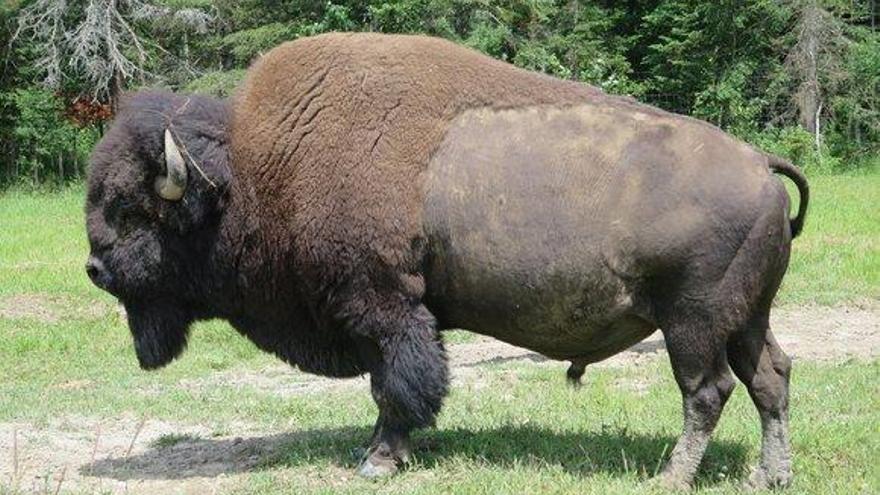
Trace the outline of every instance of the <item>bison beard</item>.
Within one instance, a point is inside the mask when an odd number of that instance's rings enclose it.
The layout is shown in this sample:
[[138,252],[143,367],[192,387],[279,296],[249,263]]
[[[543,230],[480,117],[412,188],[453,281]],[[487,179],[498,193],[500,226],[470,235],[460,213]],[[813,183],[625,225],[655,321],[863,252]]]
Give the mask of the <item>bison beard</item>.
[[157,369],[167,364],[179,356],[186,347],[188,336],[189,326],[193,319],[187,312],[171,304],[164,303],[142,304],[130,304],[126,303],[125,308],[129,325],[134,341],[136,353],[140,367],[146,370]]

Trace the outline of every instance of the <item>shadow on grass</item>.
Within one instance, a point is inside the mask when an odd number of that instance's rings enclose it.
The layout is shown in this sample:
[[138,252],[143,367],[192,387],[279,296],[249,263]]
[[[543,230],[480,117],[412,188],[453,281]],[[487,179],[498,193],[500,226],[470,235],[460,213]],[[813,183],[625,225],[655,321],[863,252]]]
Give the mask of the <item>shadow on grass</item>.
[[[669,456],[675,441],[672,436],[633,434],[621,429],[593,432],[558,432],[530,426],[506,426],[498,428],[478,430],[452,429],[428,431],[415,435],[417,469],[430,469],[450,458],[465,459],[477,464],[502,467],[529,466],[537,469],[557,466],[574,475],[586,477],[596,473],[652,475]],[[102,459],[81,467],[80,474],[122,480],[147,479],[179,479],[256,471],[277,466],[288,467],[329,463],[345,469],[354,469],[358,463],[357,448],[369,439],[372,429],[362,426],[313,430],[241,439],[211,439],[189,438],[170,446],[150,449],[143,453],[127,457]],[[697,482],[703,485],[725,477],[738,477],[743,473],[748,449],[742,444],[714,440],[708,449]]]
[[[482,359],[476,361],[459,364],[458,367],[466,368],[483,366],[493,364],[499,364],[511,362],[521,362],[528,361],[538,363],[552,361],[562,362],[547,357],[541,354],[523,349],[522,354],[511,356],[499,356]],[[653,354],[666,349],[665,342],[663,339],[654,339],[640,342],[628,348],[626,352],[634,353],[639,355],[644,354]]]

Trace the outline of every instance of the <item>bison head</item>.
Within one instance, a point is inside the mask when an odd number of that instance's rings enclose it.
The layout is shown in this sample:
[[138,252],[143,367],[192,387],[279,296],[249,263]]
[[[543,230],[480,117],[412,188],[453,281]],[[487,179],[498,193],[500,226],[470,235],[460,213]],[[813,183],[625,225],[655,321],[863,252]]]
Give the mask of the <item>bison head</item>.
[[224,102],[201,97],[152,92],[135,94],[124,103],[112,126],[94,150],[89,171],[86,210],[87,228],[91,251],[85,268],[95,285],[117,297],[125,306],[140,365],[147,370],[163,366],[179,355],[185,346],[189,326],[202,312],[196,295],[199,284],[204,282],[207,252],[221,218],[230,177],[226,134],[228,111]]

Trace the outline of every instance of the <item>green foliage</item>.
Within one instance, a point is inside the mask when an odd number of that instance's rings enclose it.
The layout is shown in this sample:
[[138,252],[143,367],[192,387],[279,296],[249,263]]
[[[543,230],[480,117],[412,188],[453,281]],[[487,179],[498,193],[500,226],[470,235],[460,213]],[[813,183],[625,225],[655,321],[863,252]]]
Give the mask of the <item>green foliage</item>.
[[770,128],[754,134],[749,134],[747,140],[758,147],[767,151],[787,158],[810,174],[826,174],[845,171],[848,167],[844,167],[840,158],[831,154],[827,145],[822,145],[817,149],[815,145],[814,136],[801,128],[796,126],[789,126],[782,128]]
[[[15,108],[7,93],[12,87],[15,81],[14,75],[9,70],[0,70],[0,183],[12,174],[13,165],[17,160],[14,143],[13,130],[15,126]],[[16,10],[13,3],[2,1],[0,5],[0,47],[8,47],[12,36],[12,20]],[[8,52],[5,57],[6,63],[15,62]]]
[[12,131],[18,150],[18,159],[15,174],[18,180],[37,184],[48,179],[60,181],[73,177],[79,177],[83,174],[88,155],[96,140],[96,131],[74,127],[63,115],[63,104],[53,94],[45,90],[35,89],[17,89],[13,93],[2,95],[10,100],[17,113],[16,123]]
[[215,71],[209,72],[190,82],[185,86],[184,90],[188,92],[207,94],[217,97],[226,97],[231,95],[235,88],[245,76],[246,71],[242,69],[235,69],[228,71]]
[[830,99],[830,113],[835,117],[828,121],[828,144],[831,151],[839,156],[857,159],[861,157],[880,154],[880,37],[875,33],[860,31],[859,41],[850,45],[846,62],[846,69],[841,91]]
[[742,133],[755,129],[759,123],[759,115],[762,108],[762,101],[757,97],[749,98],[750,84],[755,73],[755,65],[747,61],[735,64],[731,67],[717,80],[694,94],[694,106],[693,115],[736,132]]
[[447,26],[446,22],[451,2],[440,0],[392,0],[384,2],[376,2],[368,8],[371,28],[376,31],[392,33],[426,33],[439,34],[444,31]]
[[746,128],[756,125],[755,118],[762,109],[758,97],[763,96],[767,76],[784,56],[777,41],[786,36],[791,23],[792,12],[774,0],[704,2],[695,0],[671,0],[662,2],[644,17],[644,34],[639,36],[639,44],[646,44],[646,53],[638,68],[645,72],[649,92],[658,95],[675,95],[677,111],[695,114],[721,126]]
[[259,54],[269,50],[280,43],[294,38],[296,31],[295,26],[285,23],[276,22],[249,29],[238,31],[225,36],[220,43],[220,48],[230,53],[237,65],[246,65]]

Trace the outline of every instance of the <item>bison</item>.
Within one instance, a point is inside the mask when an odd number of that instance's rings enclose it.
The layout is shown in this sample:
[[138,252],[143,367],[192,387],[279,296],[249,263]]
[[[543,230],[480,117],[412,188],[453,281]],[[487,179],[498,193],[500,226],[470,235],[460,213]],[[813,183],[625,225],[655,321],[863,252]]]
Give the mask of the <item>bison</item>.
[[[436,38],[371,34],[326,34],[283,44],[256,61],[235,96],[227,101],[192,95],[150,92],[131,95],[91,157],[86,212],[91,252],[85,269],[95,284],[118,298],[125,307],[139,364],[146,369],[160,368],[182,353],[193,321],[222,317],[259,347],[306,372],[339,378],[370,373],[372,394],[381,412],[359,472],[368,477],[392,474],[410,457],[410,431],[432,425],[447,392],[448,370],[440,329],[465,328],[571,363],[569,378],[579,381],[586,365],[620,352],[661,328],[683,401],[684,429],[659,480],[669,486],[689,486],[737,376],[747,387],[761,418],[763,441],[760,461],[748,482],[757,487],[787,485],[792,478],[788,423],[789,361],[767,324],[771,305],[788,264],[792,238],[801,231],[807,206],[807,182],[796,166],[748,146],[709,124],[605,93],[593,87],[526,71]],[[790,219],[788,194],[774,171],[793,179],[801,195],[796,216]]]

